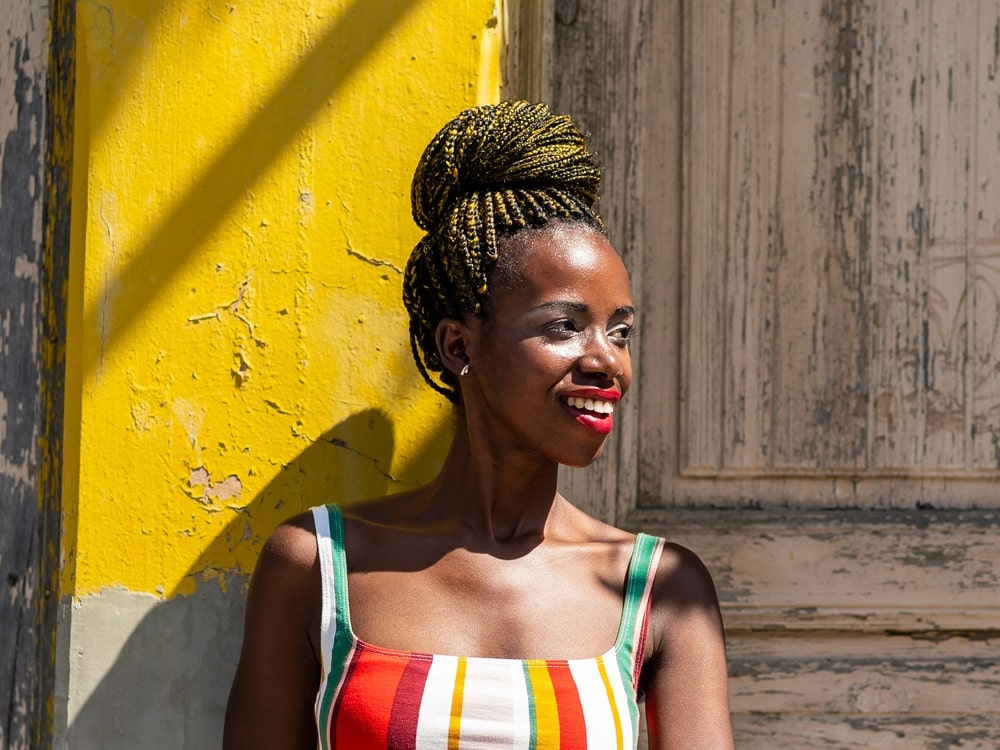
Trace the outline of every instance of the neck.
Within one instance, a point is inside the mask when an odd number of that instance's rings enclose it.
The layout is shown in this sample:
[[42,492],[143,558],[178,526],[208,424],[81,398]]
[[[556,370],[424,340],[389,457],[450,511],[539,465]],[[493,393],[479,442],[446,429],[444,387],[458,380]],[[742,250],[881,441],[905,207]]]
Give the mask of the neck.
[[452,516],[457,523],[471,532],[501,542],[507,542],[528,537],[542,537],[564,501],[557,491],[558,464],[534,452],[498,446],[481,433],[470,431],[465,415],[460,412],[455,436],[444,465],[435,483],[440,505],[445,515]]

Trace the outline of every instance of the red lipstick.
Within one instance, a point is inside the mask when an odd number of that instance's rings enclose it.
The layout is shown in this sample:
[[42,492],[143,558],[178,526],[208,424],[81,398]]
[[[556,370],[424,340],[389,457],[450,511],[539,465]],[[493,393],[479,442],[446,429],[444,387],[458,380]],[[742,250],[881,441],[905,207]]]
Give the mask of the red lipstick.
[[[613,409],[621,398],[621,393],[617,391],[592,388],[579,389],[562,394],[561,399],[564,406],[577,422],[588,429],[601,435],[606,435],[610,433],[613,427]],[[603,412],[605,402],[610,405],[612,413]],[[594,402],[601,402],[600,406],[595,407]],[[592,408],[586,408],[588,400]]]

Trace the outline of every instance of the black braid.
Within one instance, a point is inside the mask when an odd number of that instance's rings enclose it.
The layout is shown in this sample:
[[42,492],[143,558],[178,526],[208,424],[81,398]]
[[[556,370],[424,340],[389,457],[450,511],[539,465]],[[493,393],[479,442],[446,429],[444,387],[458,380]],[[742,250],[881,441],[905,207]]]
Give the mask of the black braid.
[[581,221],[602,232],[603,223],[595,210],[601,173],[579,130],[567,116],[553,115],[544,104],[506,102],[468,109],[449,122],[431,141],[417,166],[410,195],[415,222],[427,233],[414,249],[406,266],[402,297],[410,317],[410,344],[419,371],[430,386],[457,404],[460,395],[454,375],[442,365],[434,334],[441,319],[482,313],[490,294],[489,276],[500,257],[500,240],[522,229],[539,227],[551,220]]

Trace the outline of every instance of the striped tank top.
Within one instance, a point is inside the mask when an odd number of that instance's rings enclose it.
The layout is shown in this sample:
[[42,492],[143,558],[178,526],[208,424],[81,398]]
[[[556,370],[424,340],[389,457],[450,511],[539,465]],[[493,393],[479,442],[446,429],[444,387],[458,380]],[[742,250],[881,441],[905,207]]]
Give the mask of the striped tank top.
[[664,541],[641,533],[637,536],[626,579],[623,609],[616,641],[610,650],[594,658],[556,660],[465,657],[400,651],[378,647],[357,638],[351,626],[348,603],[343,519],[336,505],[313,508],[322,581],[322,677],[315,705],[320,750],[592,750],[623,750],[637,747],[638,715],[637,694],[653,578]]

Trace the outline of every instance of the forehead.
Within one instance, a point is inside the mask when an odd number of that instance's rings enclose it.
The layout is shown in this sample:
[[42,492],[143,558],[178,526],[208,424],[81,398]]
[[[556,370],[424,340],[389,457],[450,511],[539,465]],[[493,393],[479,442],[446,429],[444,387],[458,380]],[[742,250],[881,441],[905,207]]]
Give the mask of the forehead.
[[507,249],[512,255],[511,259],[514,270],[508,291],[520,296],[536,298],[568,298],[585,302],[594,297],[612,299],[615,306],[630,304],[631,297],[628,274],[620,257],[603,235],[583,225],[558,225],[550,230],[527,232],[515,238]]

